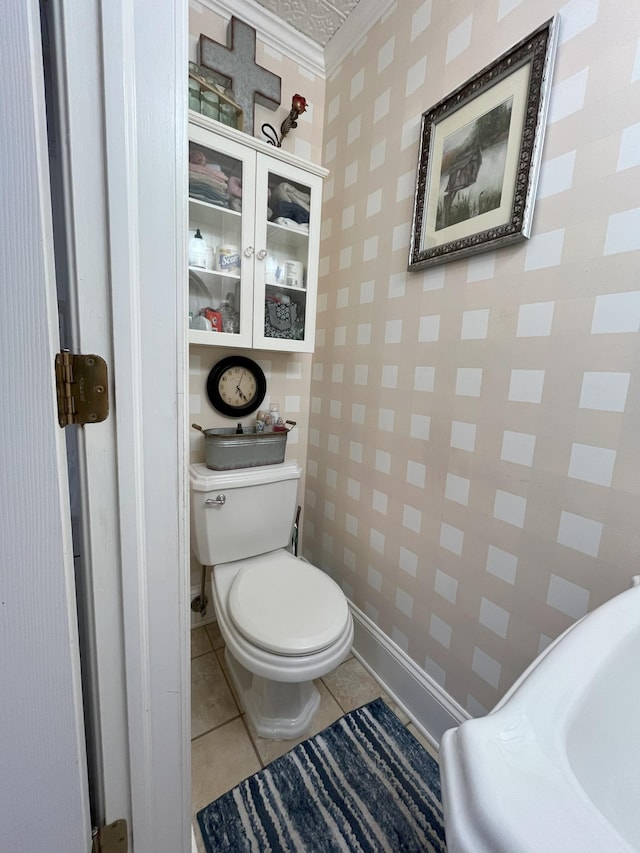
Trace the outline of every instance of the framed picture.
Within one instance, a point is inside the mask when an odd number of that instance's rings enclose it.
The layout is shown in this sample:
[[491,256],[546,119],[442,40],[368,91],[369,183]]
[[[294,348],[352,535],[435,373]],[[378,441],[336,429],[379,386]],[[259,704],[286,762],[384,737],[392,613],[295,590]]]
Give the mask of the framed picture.
[[440,102],[423,114],[408,269],[415,270],[507,245],[528,237],[530,233],[545,126],[558,26],[556,15]]

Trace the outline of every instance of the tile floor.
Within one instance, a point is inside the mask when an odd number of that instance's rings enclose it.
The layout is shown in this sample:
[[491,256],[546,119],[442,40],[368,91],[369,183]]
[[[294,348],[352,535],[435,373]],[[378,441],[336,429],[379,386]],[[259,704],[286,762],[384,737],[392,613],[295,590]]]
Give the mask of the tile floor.
[[192,813],[198,852],[204,850],[195,814],[204,806],[308,737],[322,730],[344,714],[379,696],[383,698],[421,743],[436,757],[434,751],[404,714],[385,693],[358,660],[351,656],[331,673],[315,682],[321,696],[321,704],[309,731],[297,740],[273,741],[256,736],[251,732],[228,679],[224,659],[224,643],[215,622],[191,631],[192,683]]

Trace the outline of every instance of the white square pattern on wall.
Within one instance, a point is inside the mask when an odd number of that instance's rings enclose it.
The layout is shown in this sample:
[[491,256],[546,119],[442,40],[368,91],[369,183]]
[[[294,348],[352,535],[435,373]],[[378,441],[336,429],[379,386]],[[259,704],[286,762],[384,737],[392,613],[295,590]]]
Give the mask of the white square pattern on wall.
[[[625,588],[637,567],[637,520],[640,516],[640,291],[638,281],[640,258],[640,4],[633,0],[612,4],[597,0],[457,0],[453,3],[407,0],[368,32],[327,83],[326,160],[331,172],[324,201],[318,346],[313,361],[311,425],[319,437],[309,448],[318,475],[307,477],[307,557],[328,570],[367,615],[472,714],[489,710],[541,648],[589,609]],[[518,244],[410,274],[407,269],[421,114],[557,12],[561,13],[560,32],[531,238]]]

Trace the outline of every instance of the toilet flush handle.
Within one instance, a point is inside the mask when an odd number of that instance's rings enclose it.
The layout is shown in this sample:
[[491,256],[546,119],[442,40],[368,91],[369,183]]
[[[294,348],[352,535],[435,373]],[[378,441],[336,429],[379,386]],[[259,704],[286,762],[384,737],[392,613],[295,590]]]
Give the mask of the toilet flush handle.
[[226,503],[226,495],[222,494],[218,494],[214,499],[205,499],[205,505],[216,505],[221,506]]

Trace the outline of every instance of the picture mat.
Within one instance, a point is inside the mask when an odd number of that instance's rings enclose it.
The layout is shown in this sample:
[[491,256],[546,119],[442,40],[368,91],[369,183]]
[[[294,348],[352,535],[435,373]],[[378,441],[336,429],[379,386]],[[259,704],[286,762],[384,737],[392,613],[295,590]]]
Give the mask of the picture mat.
[[[429,159],[431,165],[428,183],[428,192],[420,244],[420,251],[428,249],[507,223],[511,214],[527,101],[531,64],[530,60],[508,76],[440,122],[434,124]],[[434,174],[433,163],[442,164],[444,142],[447,137],[489,112],[513,95],[513,99],[505,165],[501,203],[498,208],[435,231],[441,170]]]

